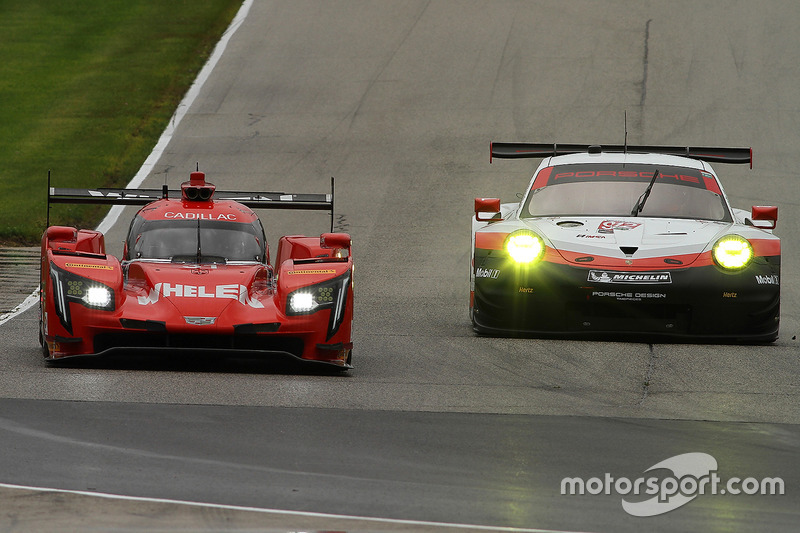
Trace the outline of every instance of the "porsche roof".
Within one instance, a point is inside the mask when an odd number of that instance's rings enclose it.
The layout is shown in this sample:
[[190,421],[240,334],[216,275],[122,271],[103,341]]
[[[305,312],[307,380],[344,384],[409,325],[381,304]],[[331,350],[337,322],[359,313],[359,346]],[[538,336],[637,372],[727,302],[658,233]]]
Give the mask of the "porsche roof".
[[542,166],[549,166],[592,163],[605,164],[609,163],[662,165],[691,168],[713,172],[709,164],[699,160],[680,156],[648,153],[601,152],[603,153],[579,153],[547,157],[542,162]]

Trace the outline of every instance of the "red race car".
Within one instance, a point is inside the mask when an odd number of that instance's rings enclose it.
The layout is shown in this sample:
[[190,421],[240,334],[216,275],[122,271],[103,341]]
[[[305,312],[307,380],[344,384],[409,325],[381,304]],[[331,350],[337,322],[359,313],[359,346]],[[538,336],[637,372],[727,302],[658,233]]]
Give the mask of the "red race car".
[[84,203],[143,205],[132,220],[121,260],[106,253],[102,232],[50,225],[41,239],[40,338],[47,360],[135,351],[164,355],[179,352],[265,357],[287,355],[300,361],[318,363],[344,370],[351,368],[353,303],[351,237],[344,233],[323,233],[319,237],[281,236],[274,263],[270,261],[270,252],[260,220],[251,208],[328,210],[333,218],[333,180],[330,194],[307,194],[218,192],[199,170],[178,191],[143,189],[48,189],[48,211],[51,203]]

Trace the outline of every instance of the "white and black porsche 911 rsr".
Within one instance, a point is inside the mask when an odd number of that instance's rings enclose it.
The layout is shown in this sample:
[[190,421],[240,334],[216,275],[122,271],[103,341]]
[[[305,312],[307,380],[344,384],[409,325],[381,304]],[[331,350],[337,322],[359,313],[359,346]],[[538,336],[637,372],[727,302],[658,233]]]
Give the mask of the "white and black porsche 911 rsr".
[[492,143],[491,155],[500,158],[543,158],[520,202],[502,204],[498,198],[476,198],[472,229],[470,316],[476,332],[496,335],[623,334],[650,339],[670,338],[683,340],[769,342],[777,339],[779,329],[781,240],[772,233],[777,221],[777,206],[755,206],[749,211],[732,208],[710,162],[753,164],[750,148],[694,148],[690,147],[567,145],[523,143]]

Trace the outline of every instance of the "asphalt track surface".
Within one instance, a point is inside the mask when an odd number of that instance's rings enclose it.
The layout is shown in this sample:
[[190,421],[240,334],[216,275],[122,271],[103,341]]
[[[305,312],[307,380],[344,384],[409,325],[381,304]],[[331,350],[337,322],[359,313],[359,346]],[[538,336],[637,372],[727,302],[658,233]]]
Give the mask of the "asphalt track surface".
[[[0,531],[175,530],[446,530],[484,527],[576,531],[795,530],[800,522],[800,303],[800,198],[798,176],[800,6],[794,1],[731,2],[549,1],[534,2],[440,1],[258,1],[252,7],[142,186],[178,185],[197,164],[219,188],[324,193],[336,177],[336,229],[353,234],[356,269],[355,369],[346,375],[324,375],[270,362],[129,359],[55,368],[43,363],[36,338],[35,308],[0,325],[0,483]],[[778,205],[783,244],[781,337],[767,346],[623,343],[564,339],[477,338],[468,321],[469,218],[475,196],[497,196],[511,202],[526,184],[537,161],[488,161],[488,142],[497,141],[621,143],[626,111],[629,144],[753,146],[754,169],[716,165],[734,206]],[[717,459],[720,477],[783,478],[784,496],[703,495],[660,517],[632,517],[623,510],[620,494],[561,496],[563,477],[642,477],[648,468],[672,456],[701,451]],[[318,234],[329,227],[325,215],[267,212],[263,217],[272,244],[283,234]],[[117,253],[131,215],[127,210],[105,239]],[[70,493],[22,489],[17,486],[79,491]],[[85,493],[117,494],[129,499],[98,498]],[[172,500],[216,505],[190,506]]]

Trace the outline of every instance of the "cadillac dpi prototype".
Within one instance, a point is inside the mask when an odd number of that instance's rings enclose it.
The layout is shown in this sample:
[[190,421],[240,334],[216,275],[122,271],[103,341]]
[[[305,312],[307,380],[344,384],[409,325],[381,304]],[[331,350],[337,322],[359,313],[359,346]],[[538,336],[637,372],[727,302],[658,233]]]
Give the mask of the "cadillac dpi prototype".
[[693,147],[511,143],[492,143],[491,158],[543,158],[520,202],[502,204],[498,198],[476,198],[472,225],[471,318],[476,332],[493,335],[598,335],[731,342],[770,342],[777,339],[779,328],[781,240],[772,233],[777,221],[777,206],[755,206],[749,211],[732,208],[710,162],[751,164],[752,154],[750,148],[697,148]]
[[333,182],[331,194],[302,194],[227,192],[217,191],[202,172],[193,172],[180,191],[116,189],[85,190],[49,188],[48,203],[76,203],[143,205],[131,222],[121,260],[106,253],[102,232],[61,226],[49,226],[41,239],[40,340],[49,360],[136,350],[164,356],[181,351],[194,355],[217,354],[262,357],[286,355],[301,361],[326,364],[342,370],[351,368],[353,298],[351,240],[349,234],[329,232],[316,237],[286,236],[279,239],[274,263],[260,221],[251,208],[329,210],[333,216]]

